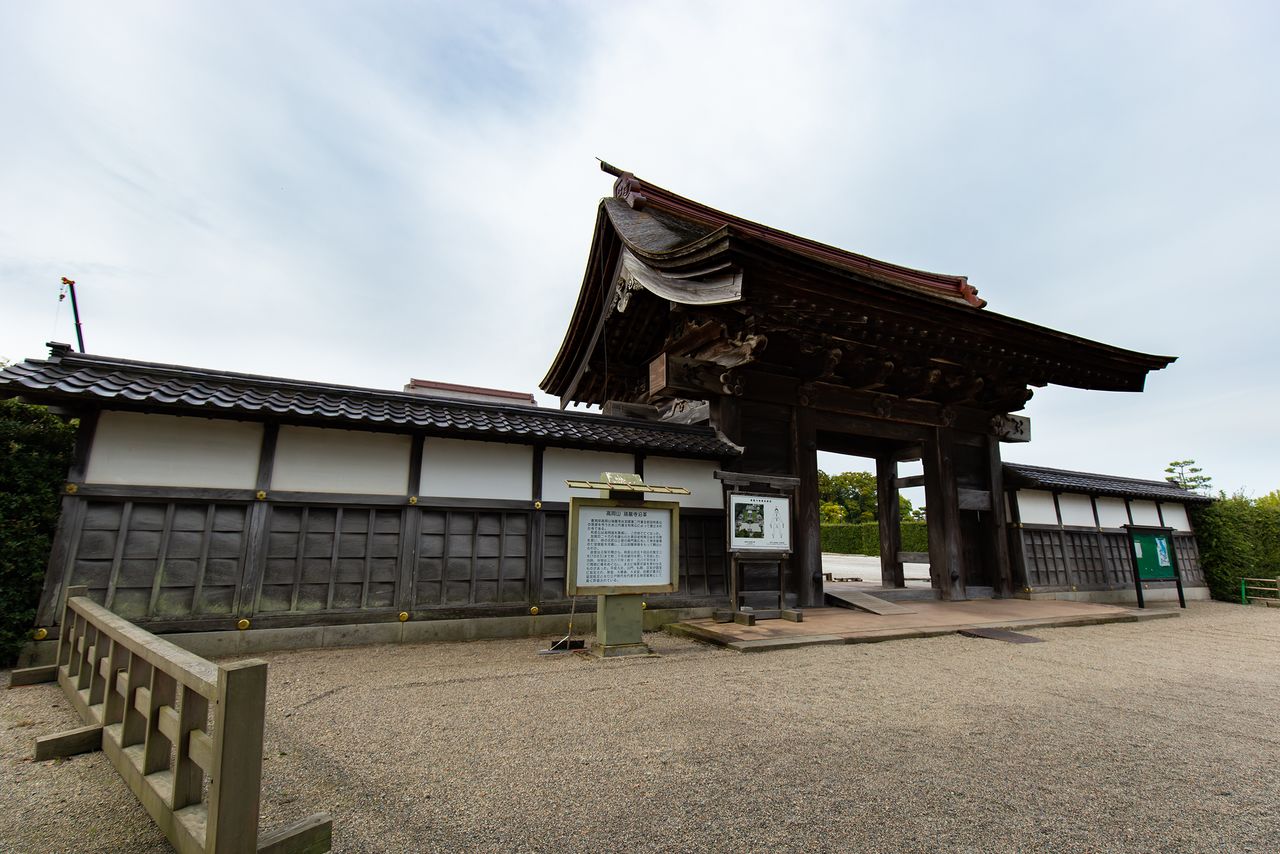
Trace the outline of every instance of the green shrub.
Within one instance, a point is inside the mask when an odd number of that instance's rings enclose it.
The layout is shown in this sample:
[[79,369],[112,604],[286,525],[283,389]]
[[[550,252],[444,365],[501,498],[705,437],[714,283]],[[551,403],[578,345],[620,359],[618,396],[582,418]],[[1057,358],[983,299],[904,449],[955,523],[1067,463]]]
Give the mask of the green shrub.
[[1241,495],[1228,497],[1224,494],[1210,505],[1192,508],[1191,514],[1206,580],[1214,598],[1239,602],[1241,577],[1270,578],[1280,576],[1280,507],[1265,501],[1254,501]]
[[[869,523],[821,525],[821,547],[824,552],[844,554],[880,555],[879,523]],[[901,525],[901,551],[924,552],[928,550],[927,531],[927,523],[923,521],[903,521]]]
[[9,400],[0,400],[0,666],[8,666],[30,636],[59,511],[61,486],[66,476],[76,429],[43,409]]

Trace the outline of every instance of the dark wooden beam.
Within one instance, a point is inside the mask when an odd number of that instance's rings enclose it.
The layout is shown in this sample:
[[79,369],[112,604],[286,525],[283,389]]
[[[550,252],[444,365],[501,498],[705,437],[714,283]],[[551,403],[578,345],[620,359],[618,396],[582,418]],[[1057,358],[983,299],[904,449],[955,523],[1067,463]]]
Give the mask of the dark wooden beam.
[[[246,543],[241,583],[237,588],[234,612],[243,617],[250,617],[256,609],[257,595],[265,565],[269,534],[270,507],[267,500],[255,500],[249,509],[245,537]],[[264,495],[269,493],[278,440],[279,424],[269,422],[265,424],[255,488]]]
[[926,445],[924,460],[928,535],[931,573],[943,599],[957,601],[967,599],[958,490],[952,447],[954,443],[951,430],[937,429],[934,440]]
[[[991,544],[991,553],[995,561],[993,585],[996,595],[1002,598],[1012,597],[1014,590],[1014,579],[1008,540],[1010,529],[1007,524],[1002,465],[999,440],[991,438],[988,443],[988,461],[990,485],[991,511],[988,528]],[[1101,552],[1105,557],[1105,548]]]
[[65,487],[60,502],[60,510],[37,612],[37,625],[50,626],[60,617],[59,602],[64,581],[70,579],[74,554],[74,543],[78,536],[84,509],[84,499],[80,496],[99,419],[99,410],[94,409],[81,413]]
[[877,491],[877,511],[879,526],[881,577],[882,586],[900,588],[905,586],[904,567],[898,557],[901,546],[901,522],[896,461],[890,456],[883,456],[876,459]]
[[823,605],[819,500],[817,485],[817,443],[812,411],[802,407],[794,410],[792,440],[794,465],[793,472],[800,480],[796,495],[796,507],[795,520],[798,528],[794,533],[794,550],[790,560],[791,571],[796,576],[799,607],[814,607]]

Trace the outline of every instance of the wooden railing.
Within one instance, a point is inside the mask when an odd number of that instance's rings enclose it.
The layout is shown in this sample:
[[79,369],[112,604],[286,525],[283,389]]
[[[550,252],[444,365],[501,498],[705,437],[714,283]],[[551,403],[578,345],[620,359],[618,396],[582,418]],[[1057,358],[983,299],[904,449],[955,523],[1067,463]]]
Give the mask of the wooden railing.
[[1267,579],[1253,578],[1241,578],[1241,598],[1242,604],[1250,604],[1251,600],[1271,606],[1280,606],[1280,577]]
[[259,838],[258,831],[267,672],[267,663],[257,659],[218,666],[149,633],[88,599],[86,587],[68,588],[59,641],[56,678],[87,727],[37,740],[36,759],[101,749],[178,852],[227,852],[329,852],[332,822],[323,813]]

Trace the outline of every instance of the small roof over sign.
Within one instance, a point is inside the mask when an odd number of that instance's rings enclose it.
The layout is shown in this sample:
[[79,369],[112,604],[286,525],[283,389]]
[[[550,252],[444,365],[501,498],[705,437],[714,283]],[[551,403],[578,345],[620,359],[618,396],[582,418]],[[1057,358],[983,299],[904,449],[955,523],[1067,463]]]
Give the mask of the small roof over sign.
[[691,494],[689,489],[684,487],[655,485],[645,484],[638,475],[630,475],[636,479],[632,482],[615,482],[611,479],[603,481],[571,480],[565,480],[565,484],[570,488],[581,489],[608,490],[619,492],[632,492],[683,495]]

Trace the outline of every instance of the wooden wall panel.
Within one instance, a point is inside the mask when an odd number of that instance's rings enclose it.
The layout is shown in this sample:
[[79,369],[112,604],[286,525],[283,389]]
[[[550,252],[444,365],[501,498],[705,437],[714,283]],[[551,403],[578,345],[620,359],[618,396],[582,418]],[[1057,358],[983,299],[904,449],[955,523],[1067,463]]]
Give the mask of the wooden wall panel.
[[[1076,587],[1081,590],[1096,589],[1131,589],[1133,584],[1131,558],[1126,534],[1121,531],[1093,531],[1024,527],[1020,530],[1026,559],[1027,585],[1035,589]],[[1174,533],[1174,543],[1185,586],[1203,586],[1205,582],[1194,535],[1189,533]]]
[[246,505],[187,502],[146,502],[115,499],[88,499],[79,530],[73,532],[72,561],[67,585],[87,585],[93,598],[120,615],[132,620],[159,619],[230,613],[243,566]]
[[[316,503],[110,497],[77,498],[65,548],[66,560],[58,585],[84,584],[94,599],[130,620],[194,626],[201,618],[227,617],[226,629],[237,615],[294,618],[332,614],[341,622],[362,611],[412,610],[505,608],[551,602],[565,603],[564,587],[567,564],[567,512],[543,511],[534,525],[534,510],[499,508],[445,508],[324,502]],[[723,511],[694,511],[682,515],[681,590],[673,597],[684,600],[726,597],[728,585]],[[250,511],[264,515],[260,569],[247,571]],[[535,555],[541,555],[541,575],[535,573]]]
[[397,508],[373,508],[353,506],[273,506],[269,521],[266,558],[254,613],[306,612],[394,607],[396,600],[401,529],[404,512]]
[[728,596],[727,570],[728,564],[725,542],[725,522],[723,514],[706,516],[681,516],[680,568],[680,596],[693,597]]
[[414,577],[414,608],[453,607],[523,603],[529,599],[530,514],[526,512],[428,509],[420,511],[418,554]]
[[542,600],[547,601],[562,600],[566,598],[566,588],[568,541],[567,535],[568,521],[568,514],[560,512],[547,512],[543,514],[545,529],[543,544],[542,584]]

